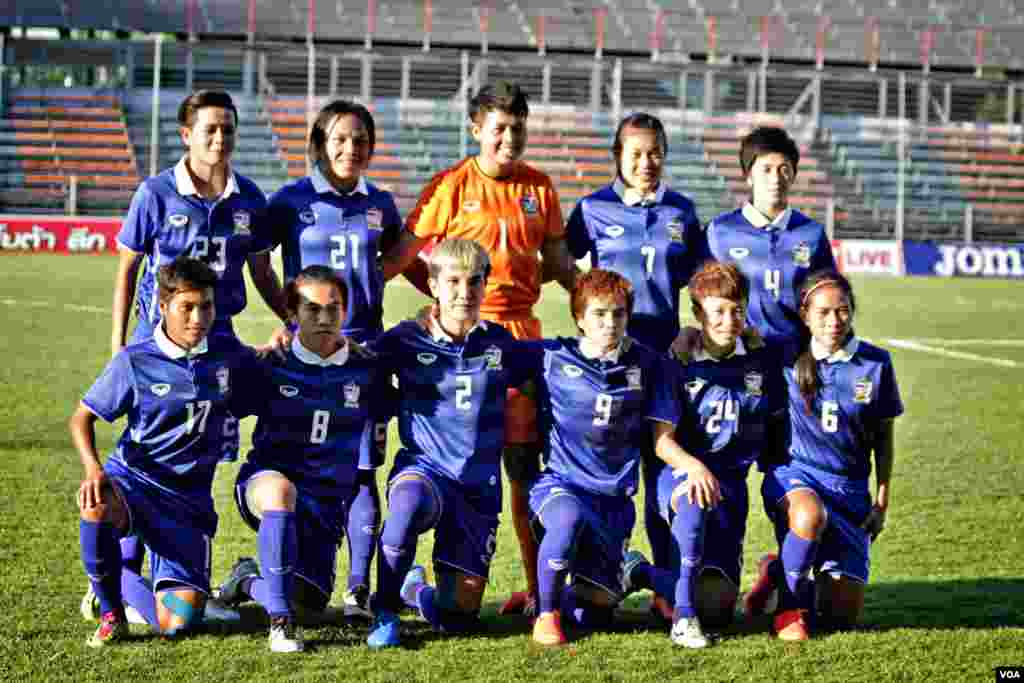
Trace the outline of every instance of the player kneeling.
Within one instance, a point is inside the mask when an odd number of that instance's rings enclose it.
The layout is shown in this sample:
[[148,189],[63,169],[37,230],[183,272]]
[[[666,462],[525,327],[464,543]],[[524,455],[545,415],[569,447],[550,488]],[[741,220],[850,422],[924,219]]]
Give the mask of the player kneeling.
[[[668,360],[624,335],[633,307],[633,290],[628,280],[615,272],[595,269],[578,278],[571,297],[571,311],[582,336],[544,342],[543,371],[538,382],[538,401],[544,438],[546,470],[530,491],[533,528],[541,538],[538,561],[539,615],[534,625],[533,640],[540,645],[565,644],[562,617],[581,628],[594,628],[608,625],[622,596],[622,555],[632,532],[636,515],[632,497],[637,489],[641,450],[652,428],[658,455],[671,451],[668,444],[678,416],[672,383],[665,378]],[[566,586],[566,576],[571,573],[573,582]]]
[[[199,260],[180,258],[160,268],[157,278],[161,321],[151,338],[118,351],[83,399],[68,424],[85,472],[77,497],[80,514],[80,539],[83,564],[100,607],[101,625],[86,644],[96,648],[121,640],[127,634],[125,603],[135,609],[154,629],[167,636],[178,635],[200,622],[209,591],[210,545],[218,524],[211,493],[215,468],[236,430],[228,407],[244,362],[235,340],[206,339],[215,318],[214,289],[218,281],[216,273]],[[137,533],[152,551],[152,586],[139,575],[122,567],[120,537]],[[102,465],[95,445],[95,422],[98,417],[110,422],[127,415],[128,423],[111,457]]]
[[[338,333],[345,314],[348,292],[345,283],[331,268],[310,265],[285,287],[287,304],[299,327],[284,361],[273,359],[254,365],[231,403],[235,416],[258,415],[252,449],[236,480],[236,503],[245,522],[258,533],[259,564],[248,558],[241,559],[220,589],[220,599],[231,605],[251,596],[265,608],[271,620],[269,647],[274,652],[298,652],[305,648],[295,623],[297,614],[312,617],[324,611],[334,588],[336,552],[351,516],[370,517],[362,532],[376,533],[376,469],[384,458],[375,435],[384,437],[375,413],[389,404],[386,387],[371,355]],[[355,577],[364,586],[367,577]]]
[[678,563],[668,567],[654,567],[638,552],[627,553],[624,564],[625,581],[631,588],[650,588],[674,605],[671,639],[675,644],[691,648],[706,647],[710,642],[703,627],[721,628],[732,622],[740,582],[743,543],[749,506],[746,479],[751,464],[762,457],[774,437],[785,405],[778,359],[765,348],[746,346],[742,338],[749,288],[747,280],[734,265],[708,261],[693,277],[688,286],[695,316],[701,325],[701,349],[678,370],[682,417],[677,434],[680,445],[690,454],[690,462],[682,469],[664,468],[659,476],[657,491],[659,512],[670,525]]

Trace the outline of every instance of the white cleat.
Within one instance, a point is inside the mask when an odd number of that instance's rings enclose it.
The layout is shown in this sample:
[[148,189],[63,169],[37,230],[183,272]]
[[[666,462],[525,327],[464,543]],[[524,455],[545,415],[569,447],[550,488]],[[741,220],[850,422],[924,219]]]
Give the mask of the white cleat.
[[707,648],[711,643],[703,631],[698,617],[682,617],[673,626],[670,637],[672,641],[675,645],[693,649]]
[[290,618],[272,619],[269,634],[269,647],[272,652],[281,653],[289,653],[302,652],[304,648],[304,642],[298,628]]

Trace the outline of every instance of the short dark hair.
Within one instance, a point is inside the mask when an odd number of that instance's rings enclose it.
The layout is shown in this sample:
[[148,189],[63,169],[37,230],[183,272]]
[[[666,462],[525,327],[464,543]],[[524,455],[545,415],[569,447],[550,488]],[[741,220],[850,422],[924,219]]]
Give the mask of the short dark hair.
[[307,155],[311,163],[315,165],[324,160],[329,125],[334,118],[340,115],[354,115],[362,122],[367,131],[370,145],[369,155],[372,159],[375,146],[375,123],[372,115],[366,107],[358,103],[339,99],[328,103],[319,112],[310,129],[307,151]]
[[621,120],[617,128],[613,142],[612,150],[618,171],[622,165],[620,159],[623,147],[623,132],[626,128],[630,128],[654,131],[659,145],[663,154],[667,156],[668,150],[667,134],[661,121],[656,117],[644,112],[638,112],[630,115]]
[[171,262],[160,267],[157,273],[158,295],[160,303],[169,303],[179,292],[214,289],[218,280],[216,272],[207,264],[197,259],[184,256],[179,256]]
[[226,91],[216,90],[198,90],[184,99],[179,106],[177,118],[179,125],[190,129],[195,123],[199,110],[205,107],[214,107],[226,109],[232,112],[236,126],[239,119],[237,110],[230,95]]
[[524,90],[518,84],[508,81],[501,80],[485,86],[469,101],[469,117],[472,122],[480,124],[490,111],[501,111],[519,117],[526,118],[529,114],[528,98]]
[[794,172],[797,170],[800,158],[799,148],[795,142],[784,129],[776,127],[757,127],[742,139],[739,151],[739,158],[743,175],[747,176],[758,156],[774,153],[780,153],[789,160],[793,167]]
[[303,285],[317,283],[333,285],[338,288],[342,301],[342,307],[347,306],[348,296],[348,289],[346,283],[332,268],[322,265],[312,265],[305,268],[292,280],[285,285],[284,291],[286,308],[289,314],[296,315],[301,302],[301,298],[298,289]]

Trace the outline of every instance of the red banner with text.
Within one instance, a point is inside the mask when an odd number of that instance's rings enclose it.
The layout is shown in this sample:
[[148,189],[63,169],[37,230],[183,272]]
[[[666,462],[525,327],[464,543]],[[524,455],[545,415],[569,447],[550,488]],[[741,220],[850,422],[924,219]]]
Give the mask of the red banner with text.
[[0,253],[61,253],[68,254],[91,253],[117,253],[116,237],[121,227],[121,220],[113,218],[60,217],[50,216],[0,216]]

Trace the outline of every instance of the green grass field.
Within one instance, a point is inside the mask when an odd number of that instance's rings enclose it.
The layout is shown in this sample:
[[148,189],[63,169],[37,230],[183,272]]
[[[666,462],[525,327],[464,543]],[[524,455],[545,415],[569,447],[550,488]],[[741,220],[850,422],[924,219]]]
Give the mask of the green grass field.
[[[665,632],[648,627],[642,617],[648,596],[630,597],[624,622],[615,632],[581,636],[559,652],[531,648],[527,623],[493,616],[499,601],[522,585],[516,540],[505,515],[484,607],[484,632],[473,637],[441,638],[408,616],[411,634],[402,650],[372,653],[364,647],[365,628],[337,624],[305,630],[311,651],[299,656],[270,655],[259,610],[245,608],[245,628],[228,634],[208,633],[170,643],[133,626],[133,639],[123,646],[95,653],[83,644],[93,627],[78,615],[78,603],[86,584],[79,556],[75,493],[82,472],[66,431],[67,417],[108,359],[112,257],[4,256],[0,288],[0,352],[7,361],[0,369],[0,452],[6,464],[0,472],[4,502],[0,516],[0,615],[0,680],[358,680],[363,681],[556,680],[616,681],[639,680],[992,681],[996,665],[1024,665],[1024,379],[1023,285],[1014,282],[923,279],[858,279],[858,333],[892,350],[907,412],[898,422],[894,504],[886,530],[875,545],[864,625],[858,630],[788,645],[773,640],[764,629],[739,628],[712,648],[697,653],[672,648]],[[230,495],[238,464],[221,468],[215,490],[221,521],[214,548],[214,583],[223,578],[238,555],[255,555],[256,537],[240,520]],[[770,546],[770,531],[760,507],[759,475],[754,472],[743,590],[750,586],[757,557]],[[566,295],[549,288],[539,309],[548,334],[571,333]],[[238,325],[241,338],[252,343],[265,341],[274,323],[257,296]],[[421,295],[398,283],[388,288],[388,323],[399,321],[424,303]],[[105,454],[124,425],[100,425],[99,440]],[[430,536],[420,544],[420,561],[429,559]],[[646,550],[643,530],[636,529],[633,545]],[[246,421],[243,448],[253,425]]]

